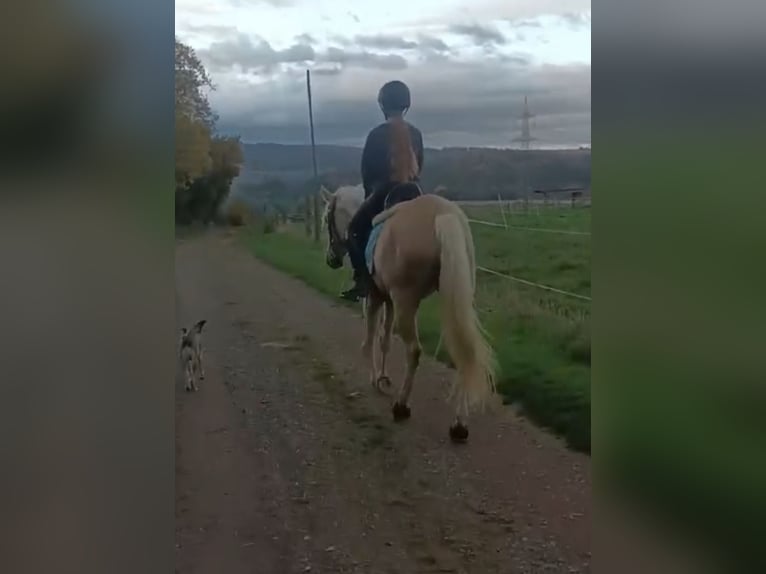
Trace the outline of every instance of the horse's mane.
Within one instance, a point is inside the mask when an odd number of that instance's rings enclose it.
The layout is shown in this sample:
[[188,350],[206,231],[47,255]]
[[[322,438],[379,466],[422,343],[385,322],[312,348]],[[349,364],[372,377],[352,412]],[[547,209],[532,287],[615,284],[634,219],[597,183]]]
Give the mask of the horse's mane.
[[408,125],[404,120],[402,116],[394,116],[389,121],[392,132],[390,153],[391,167],[391,181],[394,183],[404,183],[412,181],[418,174],[418,166],[417,159],[412,144],[410,130]]
[[354,214],[364,200],[364,189],[362,184],[358,184],[353,186],[349,185],[339,187],[334,194],[334,204],[333,208],[340,207],[348,213],[349,217]]

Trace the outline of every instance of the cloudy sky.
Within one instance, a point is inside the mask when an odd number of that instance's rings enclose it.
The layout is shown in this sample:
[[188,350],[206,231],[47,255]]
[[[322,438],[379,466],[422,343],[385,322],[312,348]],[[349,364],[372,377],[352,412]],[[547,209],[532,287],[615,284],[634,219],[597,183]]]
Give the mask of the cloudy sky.
[[179,39],[195,48],[218,88],[209,97],[219,117],[220,131],[239,134],[248,142],[305,143],[309,141],[305,70],[311,69],[317,143],[363,145],[367,131],[383,119],[375,101],[380,84],[398,78],[409,84],[414,102],[407,118],[423,130],[426,146],[483,146],[516,147],[524,96],[528,96],[536,147],[569,147],[590,143],[590,46],[591,0],[386,0],[381,2],[328,0],[176,0],[176,32]]

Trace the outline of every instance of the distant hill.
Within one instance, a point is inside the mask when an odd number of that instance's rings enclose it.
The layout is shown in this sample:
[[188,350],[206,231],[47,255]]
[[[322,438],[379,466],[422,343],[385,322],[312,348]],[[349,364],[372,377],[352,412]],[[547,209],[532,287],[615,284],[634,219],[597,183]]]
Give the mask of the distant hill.
[[[525,159],[530,189],[542,189],[572,187],[590,187],[591,175],[591,153],[590,149],[520,151],[485,148],[426,149],[421,183],[426,192],[433,191],[438,185],[446,188],[445,196],[453,199],[470,200],[496,199],[499,194],[504,200],[523,196]],[[240,177],[234,182],[234,193],[254,204],[292,204],[313,189],[311,149],[309,145],[243,144],[245,161]],[[320,181],[332,189],[342,184],[355,184],[360,182],[361,148],[347,146],[318,145],[316,149]]]

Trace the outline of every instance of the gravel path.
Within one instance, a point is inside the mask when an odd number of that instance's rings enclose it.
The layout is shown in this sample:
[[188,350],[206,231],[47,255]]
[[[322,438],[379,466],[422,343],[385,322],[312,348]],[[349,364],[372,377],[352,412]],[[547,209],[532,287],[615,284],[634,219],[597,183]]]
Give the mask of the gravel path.
[[[207,376],[198,393],[185,394],[180,378],[176,380],[176,559],[178,573],[302,573],[496,573],[589,572],[591,543],[590,458],[567,450],[555,439],[504,407],[470,420],[470,442],[459,447],[449,443],[447,430],[453,416],[444,399],[450,370],[428,359],[422,361],[412,398],[412,418],[404,423],[393,423],[388,398],[374,393],[369,385],[367,368],[359,350],[364,326],[361,317],[258,261],[224,236],[213,234],[177,243],[176,274],[179,327],[207,318],[205,337]],[[403,357],[398,341],[390,363],[393,376],[403,372]]]

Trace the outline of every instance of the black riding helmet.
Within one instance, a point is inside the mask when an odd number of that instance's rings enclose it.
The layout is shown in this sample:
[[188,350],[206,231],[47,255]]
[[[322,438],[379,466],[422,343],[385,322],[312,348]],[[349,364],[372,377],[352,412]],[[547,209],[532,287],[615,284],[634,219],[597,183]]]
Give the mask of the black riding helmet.
[[408,109],[411,104],[411,98],[409,89],[405,83],[395,80],[386,83],[380,89],[378,95],[378,102],[380,107],[384,114],[395,112],[402,112]]

